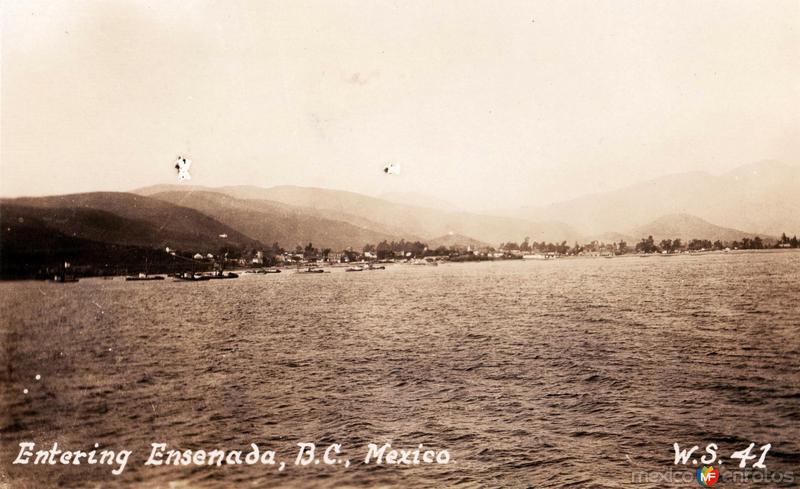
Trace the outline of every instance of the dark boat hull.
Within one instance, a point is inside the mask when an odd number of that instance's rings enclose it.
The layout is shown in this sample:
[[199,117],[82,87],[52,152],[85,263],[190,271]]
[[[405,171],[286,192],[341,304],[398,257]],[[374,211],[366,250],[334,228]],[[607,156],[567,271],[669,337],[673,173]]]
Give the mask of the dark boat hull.
[[207,281],[212,278],[208,276],[185,276],[178,274],[174,275],[174,280],[179,281],[194,282]]
[[239,275],[235,273],[231,272],[223,274],[212,275],[208,278],[212,279],[234,279],[239,277]]

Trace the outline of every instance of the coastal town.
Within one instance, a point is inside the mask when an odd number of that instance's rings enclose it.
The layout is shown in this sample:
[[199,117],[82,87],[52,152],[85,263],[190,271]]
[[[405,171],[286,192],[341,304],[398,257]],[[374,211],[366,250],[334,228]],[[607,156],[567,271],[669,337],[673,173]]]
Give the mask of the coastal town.
[[60,282],[76,282],[80,276],[106,276],[125,275],[128,281],[165,280],[164,273],[177,280],[194,281],[238,278],[240,273],[267,274],[291,271],[298,273],[326,273],[326,268],[342,268],[347,272],[384,270],[388,264],[435,266],[445,262],[452,263],[503,260],[549,260],[569,258],[610,258],[630,256],[675,256],[683,254],[724,253],[752,250],[793,249],[800,247],[797,236],[790,238],[784,233],[779,239],[745,238],[730,242],[691,239],[685,242],[679,238],[656,240],[651,235],[630,246],[625,240],[609,243],[594,240],[585,244],[574,243],[571,247],[564,240],[560,243],[530,241],[527,237],[521,242],[505,242],[496,247],[486,246],[474,249],[469,245],[440,246],[434,249],[419,241],[383,241],[375,245],[369,244],[358,250],[351,248],[338,251],[316,247],[311,243],[288,250],[275,243],[268,250],[233,250],[223,247],[215,253],[208,251],[184,251],[165,247],[164,255],[170,258],[156,266],[146,262],[140,265],[132,264],[122,272],[118,269],[104,269],[95,265],[67,262],[55,268],[49,268],[38,277]]

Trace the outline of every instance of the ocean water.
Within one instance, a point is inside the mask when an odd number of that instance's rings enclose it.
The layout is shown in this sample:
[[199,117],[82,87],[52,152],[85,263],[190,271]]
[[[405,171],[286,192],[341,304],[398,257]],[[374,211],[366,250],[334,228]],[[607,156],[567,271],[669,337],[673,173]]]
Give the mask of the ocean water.
[[[797,487],[800,482],[800,252],[763,252],[696,256],[447,264],[437,267],[394,265],[385,270],[356,273],[248,275],[239,279],[196,283],[86,279],[74,284],[0,282],[1,333],[0,487],[499,487],[700,487],[697,483],[658,478],[675,472],[693,477],[696,466],[674,466],[673,442],[685,447],[718,443],[724,477],[738,464],[728,455],[755,442],[754,455],[767,443],[766,474],[784,479],[759,485],[729,481],[723,487]],[[287,463],[281,472],[274,465],[144,466],[153,442],[172,449],[249,450],[252,442]],[[126,449],[134,451],[121,475],[112,475],[110,465],[12,465],[24,440],[47,450],[55,440],[65,450]],[[448,450],[451,463],[404,466],[363,464],[369,442],[402,448]],[[316,442],[320,450],[338,442],[350,464],[294,466],[298,442]]]

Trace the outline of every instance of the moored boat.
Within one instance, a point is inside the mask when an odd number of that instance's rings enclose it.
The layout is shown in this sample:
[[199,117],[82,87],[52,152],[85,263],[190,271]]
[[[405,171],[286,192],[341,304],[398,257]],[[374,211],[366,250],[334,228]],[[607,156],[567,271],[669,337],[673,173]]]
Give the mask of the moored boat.
[[209,276],[203,275],[199,273],[192,273],[186,272],[182,274],[178,273],[174,275],[175,280],[182,281],[206,281],[212,278]]
[[59,275],[55,275],[53,279],[51,280],[52,282],[63,283],[72,283],[77,282],[80,280],[78,278],[73,275],[65,274],[61,274]]
[[138,276],[127,276],[125,280],[128,281],[151,281],[164,280],[164,277],[159,275],[153,276],[148,275],[144,273],[139,273]]
[[304,274],[312,274],[331,273],[328,271],[326,271],[319,268],[315,268],[309,267],[305,270],[297,270],[296,274],[297,273]]
[[266,269],[248,270],[244,272],[247,274],[270,274],[281,273],[281,270],[276,268],[268,268],[270,269]]
[[239,277],[240,276],[236,273],[232,272],[226,272],[218,271],[213,273],[213,274],[208,277],[211,279],[234,279]]

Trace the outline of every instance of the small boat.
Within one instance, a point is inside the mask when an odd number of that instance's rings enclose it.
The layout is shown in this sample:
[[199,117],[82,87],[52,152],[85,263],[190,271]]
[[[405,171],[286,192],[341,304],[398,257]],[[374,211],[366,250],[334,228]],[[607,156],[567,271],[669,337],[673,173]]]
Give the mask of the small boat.
[[234,279],[239,277],[240,276],[236,273],[232,272],[226,272],[218,271],[207,278],[212,279]]
[[270,268],[272,269],[268,269],[248,270],[243,273],[250,274],[268,274],[281,273],[281,270],[276,268]]
[[297,270],[296,274],[297,273],[306,274],[313,273],[311,274],[326,273],[331,273],[328,271],[326,271],[319,268],[315,268],[309,267],[305,270]]
[[138,276],[127,276],[125,280],[128,281],[147,281],[160,280],[164,280],[164,276],[151,276],[144,273],[139,273]]
[[364,268],[360,266],[353,266],[355,267],[350,267],[346,268],[345,272],[360,272],[364,270]]
[[53,279],[51,280],[52,282],[63,283],[74,283],[79,281],[79,279],[73,275],[67,274],[61,274],[59,275],[55,275]]
[[206,281],[211,279],[211,277],[197,273],[189,273],[187,272],[182,274],[178,273],[174,274],[174,278],[179,281]]
[[386,267],[382,265],[378,266],[369,265],[366,269],[369,270],[385,270]]

